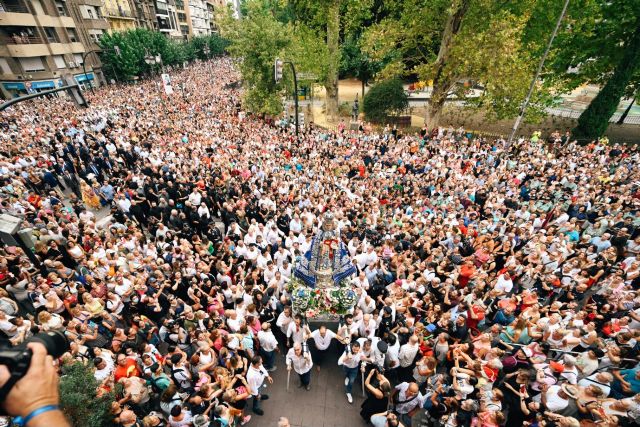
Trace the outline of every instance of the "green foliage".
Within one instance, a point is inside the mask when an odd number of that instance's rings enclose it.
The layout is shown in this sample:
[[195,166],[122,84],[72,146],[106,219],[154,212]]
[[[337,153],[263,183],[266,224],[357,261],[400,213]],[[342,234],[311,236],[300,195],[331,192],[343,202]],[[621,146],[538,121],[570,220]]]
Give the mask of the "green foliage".
[[[239,60],[239,66],[245,88],[244,101],[245,108],[255,113],[278,115],[282,110],[281,96],[291,98],[293,91],[293,81],[289,66],[285,65],[283,82],[276,84],[274,80],[274,62],[277,57],[294,62],[297,73],[312,73],[321,81],[325,79],[328,71],[329,57],[327,47],[319,33],[313,28],[303,25],[297,25],[282,18],[286,23],[276,18],[280,15],[286,16],[287,10],[283,2],[262,0],[250,0],[245,5],[245,16],[238,21],[228,14],[217,17],[224,37],[230,41],[228,48],[229,53]],[[275,14],[272,8],[277,6],[280,12]]]
[[[566,92],[588,83],[602,85],[606,84],[623,58],[629,42],[637,30],[640,13],[640,0],[615,1],[601,0],[579,0],[570,2],[568,24],[566,30],[559,33],[550,57],[549,66],[553,72],[548,78],[559,81]],[[633,97],[640,89],[640,67],[632,71],[624,91],[624,97]]]
[[[523,0],[516,2],[506,2],[499,0],[390,0],[384,2],[384,9],[377,14],[383,18],[365,30],[362,47],[373,60],[385,60],[385,64],[377,77],[409,76],[428,82],[433,81],[439,85],[438,92],[466,98],[469,92],[463,83],[483,88],[480,98],[467,98],[468,105],[481,109],[494,118],[507,118],[517,115],[538,61],[543,53],[563,2],[555,0]],[[540,118],[554,98],[550,95],[564,90],[565,82],[553,78],[553,73],[546,69],[541,84],[536,87],[526,118],[531,121]],[[585,21],[591,20],[592,3],[605,0],[577,0],[572,2],[555,45],[561,46],[561,38],[574,31],[584,37]],[[452,12],[462,10],[462,17],[454,28],[450,27]],[[570,53],[582,50],[578,44],[571,47]],[[579,54],[588,58],[592,53]]]
[[283,84],[276,84],[274,80],[274,62],[277,57],[284,57],[285,50],[291,45],[293,37],[291,26],[277,21],[269,11],[265,10],[258,1],[248,1],[246,5],[245,16],[241,19],[235,19],[228,13],[220,18],[220,26],[223,36],[231,41],[227,51],[234,57],[239,59],[239,68],[243,77],[244,91],[244,104],[246,109],[255,113],[263,113],[276,115],[283,111],[279,93],[283,88]]
[[[188,42],[175,41],[166,37],[162,33],[140,28],[120,32],[107,33],[100,40],[100,46],[103,51],[101,58],[104,65],[104,69],[109,78],[114,78],[120,80],[129,80],[136,76],[154,71],[145,61],[145,55],[160,55],[164,65],[179,65],[186,61],[191,61],[197,58],[206,60],[205,46],[209,47],[209,57],[223,54],[229,42],[216,35],[195,37]],[[115,51],[114,46],[119,46],[120,56]]]
[[625,45],[624,53],[613,74],[588,107],[581,115],[578,121],[578,125],[574,130],[575,137],[586,137],[590,138],[603,136],[607,129],[609,124],[609,120],[616,110],[619,103],[635,75],[640,71],[640,17],[638,17],[635,27],[635,32],[630,39]]
[[111,425],[110,405],[113,400],[113,396],[106,394],[100,397],[96,396],[96,391],[99,385],[95,379],[92,371],[90,367],[78,362],[72,362],[63,366],[63,374],[60,381],[60,397],[61,407],[65,415],[70,421],[74,427],[105,427]]
[[381,62],[371,60],[361,49],[355,37],[350,37],[344,41],[341,47],[340,78],[353,77],[359,79],[366,85],[382,67]]
[[365,96],[363,104],[363,109],[367,119],[373,122],[380,123],[385,121],[389,116],[400,113],[408,107],[408,96],[404,90],[402,83],[399,79],[390,79],[378,83],[373,86]]

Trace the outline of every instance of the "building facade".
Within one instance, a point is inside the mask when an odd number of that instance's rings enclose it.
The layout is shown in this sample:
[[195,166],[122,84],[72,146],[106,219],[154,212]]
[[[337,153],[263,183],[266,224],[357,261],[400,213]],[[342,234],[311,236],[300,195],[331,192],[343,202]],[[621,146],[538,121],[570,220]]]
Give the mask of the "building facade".
[[[72,76],[76,82],[85,87],[97,80],[96,73],[90,69],[100,70],[98,58],[87,59],[85,53],[89,50],[82,41],[91,34],[82,26],[77,24],[73,16],[78,10],[69,2],[62,0],[0,0],[0,92],[5,99],[55,88],[63,85],[63,79],[68,76]],[[85,60],[92,61],[88,73],[84,74],[82,65]],[[105,24],[95,23],[93,30],[104,29]],[[99,22],[98,7],[95,17]]]
[[189,37],[208,35],[211,32],[210,27],[210,23],[211,17],[205,0],[187,0],[188,4],[189,28]]
[[157,31],[159,28],[156,16],[155,0],[129,0],[131,5],[131,9],[136,20],[136,27],[140,28],[144,28]]
[[130,0],[103,0],[103,14],[110,26],[110,31],[123,31],[136,28],[137,23],[136,21],[136,17],[129,1]]

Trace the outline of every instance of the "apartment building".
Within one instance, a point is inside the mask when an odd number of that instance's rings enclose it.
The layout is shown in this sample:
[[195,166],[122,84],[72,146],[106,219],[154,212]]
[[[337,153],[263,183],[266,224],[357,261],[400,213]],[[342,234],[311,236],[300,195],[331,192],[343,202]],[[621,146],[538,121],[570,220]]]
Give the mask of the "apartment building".
[[177,13],[175,5],[175,0],[155,0],[155,8],[156,18],[158,25],[158,30],[170,38],[181,38],[181,34],[179,29]]
[[201,36],[210,34],[210,21],[212,18],[209,14],[206,0],[188,0],[188,10],[190,19],[189,32],[189,37]]
[[123,31],[136,28],[137,23],[136,20],[136,16],[129,0],[103,0],[103,13],[110,26],[110,31]]
[[157,31],[159,28],[156,17],[155,0],[130,0],[131,7],[136,21],[136,27],[140,28],[144,28]]
[[[4,99],[55,88],[63,85],[63,76],[70,75],[83,87],[97,83],[101,76],[99,59],[94,55],[85,55],[99,36],[98,31],[106,31],[107,25],[101,17],[101,12],[96,0],[0,0],[0,91]],[[82,64],[87,59],[87,75],[84,74]]]

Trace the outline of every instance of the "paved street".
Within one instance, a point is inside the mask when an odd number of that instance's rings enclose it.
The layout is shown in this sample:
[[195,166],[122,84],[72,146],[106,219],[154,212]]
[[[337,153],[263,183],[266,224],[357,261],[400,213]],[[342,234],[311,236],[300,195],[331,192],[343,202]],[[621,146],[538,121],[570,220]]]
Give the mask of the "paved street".
[[[354,384],[354,402],[351,406],[347,401],[344,391],[344,377],[340,368],[336,363],[339,355],[334,342],[335,356],[329,359],[332,363],[326,363],[318,374],[314,365],[310,392],[298,387],[298,377],[292,370],[289,393],[285,390],[287,373],[283,356],[279,354],[277,371],[273,373],[274,384],[268,386],[265,392],[270,396],[269,400],[262,402],[265,413],[262,417],[253,414],[248,426],[275,427],[280,416],[285,416],[290,420],[292,427],[358,427],[367,425],[359,415],[360,407],[363,400],[360,376],[357,380],[357,388]],[[247,414],[253,413],[248,409]]]

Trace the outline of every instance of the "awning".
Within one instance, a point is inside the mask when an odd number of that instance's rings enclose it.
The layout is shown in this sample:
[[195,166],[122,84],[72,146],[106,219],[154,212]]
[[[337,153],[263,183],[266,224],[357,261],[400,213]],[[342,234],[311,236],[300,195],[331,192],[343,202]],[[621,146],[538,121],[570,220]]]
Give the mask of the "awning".
[[35,82],[31,82],[31,88],[34,89],[47,89],[51,88],[51,89],[55,88],[55,83],[52,81],[33,81]]
[[93,80],[94,78],[94,74],[92,73],[87,73],[86,75],[84,73],[74,76],[76,81],[79,83],[83,82],[87,80]]
[[8,90],[26,90],[25,86],[23,82],[6,82],[2,85]]

